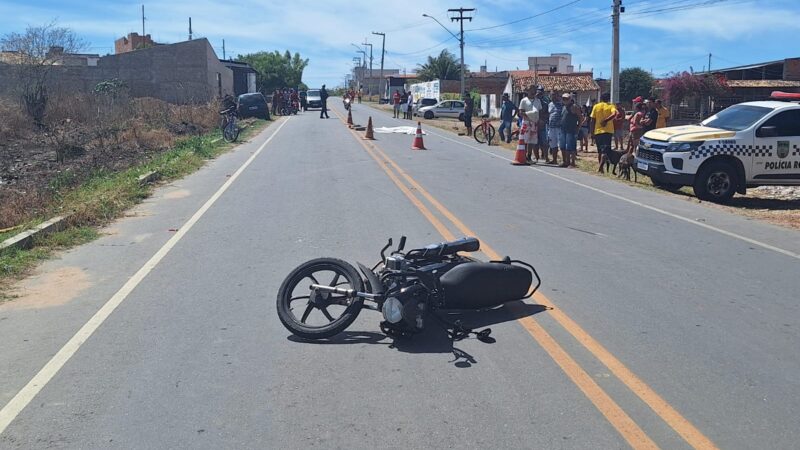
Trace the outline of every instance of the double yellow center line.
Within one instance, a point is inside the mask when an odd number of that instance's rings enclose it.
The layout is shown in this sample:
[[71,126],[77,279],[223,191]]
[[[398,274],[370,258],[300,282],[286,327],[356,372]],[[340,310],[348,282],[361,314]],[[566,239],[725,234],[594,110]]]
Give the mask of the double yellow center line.
[[[698,449],[717,449],[713,442],[709,439],[651,388],[567,315],[556,307],[544,294],[537,292],[533,297],[539,304],[549,307],[551,316],[581,344],[609,369],[614,375],[645,403],[691,446]],[[658,447],[652,440],[626,413],[533,317],[528,316],[517,320],[523,327],[544,349],[629,444],[636,449],[652,449]],[[416,192],[463,234],[479,238],[483,253],[492,260],[500,260],[501,256],[401,168],[374,142],[362,140],[354,131],[350,130],[356,139],[409,200],[415,205],[445,239],[450,240],[456,238],[450,231],[414,193]],[[342,121],[347,122],[338,111],[332,110]]]

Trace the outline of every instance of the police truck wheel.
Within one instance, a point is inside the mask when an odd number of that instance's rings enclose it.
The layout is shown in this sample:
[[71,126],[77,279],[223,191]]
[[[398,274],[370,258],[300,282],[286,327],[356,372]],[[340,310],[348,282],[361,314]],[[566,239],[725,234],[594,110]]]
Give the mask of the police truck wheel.
[[720,203],[724,203],[730,200],[736,191],[736,184],[737,174],[734,167],[727,163],[719,161],[720,162],[712,162],[701,169],[697,176],[693,186],[694,193],[700,199]]

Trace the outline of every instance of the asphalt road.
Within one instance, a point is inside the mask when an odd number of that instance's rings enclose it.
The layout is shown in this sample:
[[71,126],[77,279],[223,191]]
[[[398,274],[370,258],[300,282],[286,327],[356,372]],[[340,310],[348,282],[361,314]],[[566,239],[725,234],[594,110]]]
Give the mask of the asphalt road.
[[[339,101],[330,99],[337,113],[322,121],[315,110],[277,121],[255,138],[191,176],[161,188],[127,217],[108,228],[101,239],[63,254],[21,285],[22,297],[0,307],[0,448],[630,448],[795,448],[800,437],[800,315],[797,282],[800,271],[800,234],[711,208],[566,169],[510,166],[511,154],[438,129],[426,130],[426,151],[410,151],[412,135],[380,134],[369,144],[345,126]],[[468,339],[454,344],[435,326],[409,341],[393,341],[379,333],[380,315],[366,310],[342,337],[325,344],[304,343],[292,338],[276,318],[275,295],[288,271],[309,258],[328,256],[373,264],[388,237],[409,236],[409,248],[473,233],[483,241],[483,259],[507,255],[535,264],[544,281],[541,293],[528,302],[465,317],[469,323],[491,326],[496,343]],[[371,114],[376,127],[412,124],[363,105],[354,105],[354,120],[363,125]]]

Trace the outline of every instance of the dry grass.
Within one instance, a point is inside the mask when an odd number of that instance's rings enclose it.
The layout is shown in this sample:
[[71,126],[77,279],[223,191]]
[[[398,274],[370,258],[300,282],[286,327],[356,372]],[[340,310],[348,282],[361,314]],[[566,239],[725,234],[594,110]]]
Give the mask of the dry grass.
[[33,122],[25,115],[23,107],[17,102],[0,98],[0,140],[5,140],[21,138],[27,136],[33,129]]
[[0,99],[0,229],[18,225],[42,214],[45,207],[58,199],[65,191],[79,185],[99,172],[119,171],[149,160],[174,147],[183,137],[200,136],[219,127],[218,105],[212,103],[197,105],[175,105],[153,98],[130,99],[123,93],[112,97],[87,93],[63,93],[51,95],[42,127],[38,128],[24,114],[24,110],[16,103],[8,99]]

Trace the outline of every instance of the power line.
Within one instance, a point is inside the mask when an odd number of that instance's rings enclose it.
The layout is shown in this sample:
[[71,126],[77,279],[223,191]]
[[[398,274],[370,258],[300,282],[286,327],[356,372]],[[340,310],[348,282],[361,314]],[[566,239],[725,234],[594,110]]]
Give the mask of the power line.
[[464,30],[467,31],[479,31],[493,29],[515,24],[542,16],[564,8],[571,5],[576,4],[582,0],[573,0],[573,1],[549,10],[527,17],[513,21],[497,25],[479,28]]
[[539,40],[551,37],[564,37],[562,34],[586,29],[585,27],[601,22],[605,22],[609,19],[605,15],[598,18],[597,16],[572,23],[566,23],[562,25],[558,25],[546,32],[541,32],[537,30],[513,34],[514,40],[507,37],[501,37],[470,41],[471,45],[492,44],[503,42],[517,45],[521,38],[527,38]]
[[739,4],[751,1],[752,0],[707,0],[691,4],[687,4],[647,10],[631,12],[630,15],[634,15],[642,17],[665,12],[673,12],[690,10],[711,7],[723,3],[734,2],[730,4]]
[[416,55],[422,53],[440,46],[454,39],[453,35],[447,39],[433,46],[420,50],[412,52],[406,53],[386,52],[392,54],[396,56],[405,56]]

